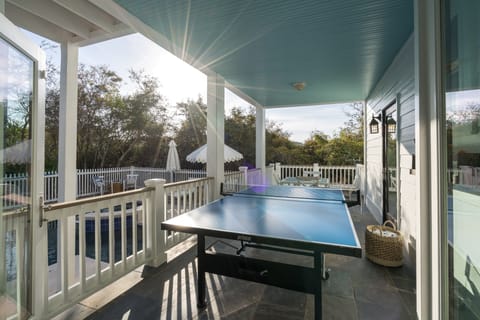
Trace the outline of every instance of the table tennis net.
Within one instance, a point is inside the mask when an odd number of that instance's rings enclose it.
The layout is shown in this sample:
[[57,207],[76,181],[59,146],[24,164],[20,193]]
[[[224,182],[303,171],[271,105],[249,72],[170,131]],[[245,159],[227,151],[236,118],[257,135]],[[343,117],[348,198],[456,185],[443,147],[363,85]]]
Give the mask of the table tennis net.
[[316,200],[339,201],[346,202],[342,191],[337,189],[319,188],[296,187],[290,186],[267,186],[263,185],[249,186],[244,186],[236,185],[232,187],[225,184],[222,188],[222,195],[243,196],[274,197],[282,198],[303,199]]

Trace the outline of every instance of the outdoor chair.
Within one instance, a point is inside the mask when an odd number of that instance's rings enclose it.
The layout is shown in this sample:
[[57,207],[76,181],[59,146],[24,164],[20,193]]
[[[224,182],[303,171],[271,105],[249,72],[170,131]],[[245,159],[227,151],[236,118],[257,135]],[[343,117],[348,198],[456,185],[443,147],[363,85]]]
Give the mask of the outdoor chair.
[[94,184],[97,190],[98,188],[100,192],[100,195],[103,195],[104,191],[105,183],[104,176],[93,176],[92,179]]
[[127,174],[124,183],[124,190],[136,189],[137,187],[137,181],[138,175],[136,174]]

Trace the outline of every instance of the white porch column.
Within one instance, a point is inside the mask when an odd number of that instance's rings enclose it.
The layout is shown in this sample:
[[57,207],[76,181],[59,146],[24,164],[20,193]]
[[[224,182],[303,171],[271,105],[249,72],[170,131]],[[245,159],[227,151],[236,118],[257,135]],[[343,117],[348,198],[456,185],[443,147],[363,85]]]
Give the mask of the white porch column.
[[5,0],[0,0],[0,13],[5,14]]
[[417,313],[418,319],[442,319],[448,315],[447,268],[447,249],[442,244],[442,238],[446,240],[446,229],[441,216],[444,209],[440,201],[443,183],[440,172],[446,152],[442,152],[442,121],[441,62],[440,1],[432,0],[416,0],[414,7],[415,71],[415,121],[416,183],[417,187],[416,208],[417,215],[416,238],[416,281]]
[[78,47],[70,43],[62,43],[61,48],[60,94],[59,129],[58,171],[59,177],[59,188],[58,193],[59,202],[74,200],[76,199],[76,156],[77,134],[77,111],[78,97],[77,93],[78,87],[78,71]]
[[[61,43],[60,94],[59,127],[58,170],[58,201],[61,202],[75,200],[77,191],[76,170],[76,152],[77,126],[78,84],[77,80],[78,66],[78,47],[70,43]],[[68,247],[68,264],[70,267],[68,271],[70,285],[74,282],[75,267],[75,217],[68,218],[66,229],[69,235],[67,244],[62,244],[60,240],[56,243],[69,246]],[[60,244],[57,251],[61,252]]]
[[207,85],[207,176],[215,178],[213,193],[213,199],[216,199],[220,197],[220,183],[224,183],[224,109],[225,83],[223,78],[219,75],[215,73],[208,74]]
[[[265,123],[265,109],[261,106],[257,106],[256,109],[256,160],[255,164],[257,168],[261,169],[263,177],[265,177],[266,150],[266,145],[265,147],[266,142]],[[263,183],[265,183],[265,179],[263,179]]]

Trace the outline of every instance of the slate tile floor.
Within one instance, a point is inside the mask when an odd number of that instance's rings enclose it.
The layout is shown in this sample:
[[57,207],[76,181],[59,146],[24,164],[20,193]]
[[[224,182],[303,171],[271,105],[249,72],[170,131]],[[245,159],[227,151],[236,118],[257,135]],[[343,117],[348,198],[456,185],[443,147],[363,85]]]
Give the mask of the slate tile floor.
[[[142,267],[60,315],[56,319],[236,319],[313,319],[313,296],[297,292],[231,278],[207,274],[207,284],[208,306],[204,311],[198,311],[196,307],[196,265],[194,239],[169,254],[178,256],[159,268]],[[415,273],[408,263],[401,268],[385,268],[372,263],[364,257],[360,259],[335,255],[326,255],[326,265],[331,270],[329,279],[323,282],[323,319],[415,319]],[[364,248],[364,232],[366,225],[375,223],[372,216],[367,212],[360,213],[360,206],[350,208],[360,241]],[[298,264],[312,263],[307,258],[277,253],[270,259],[295,259]],[[228,246],[217,243],[214,250],[231,250]],[[255,255],[255,249],[248,249],[248,254]]]

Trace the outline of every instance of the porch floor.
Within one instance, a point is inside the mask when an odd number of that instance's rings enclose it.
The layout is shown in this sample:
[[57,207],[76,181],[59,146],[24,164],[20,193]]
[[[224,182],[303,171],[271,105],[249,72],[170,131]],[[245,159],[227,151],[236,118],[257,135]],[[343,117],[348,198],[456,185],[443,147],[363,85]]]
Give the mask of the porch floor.
[[[207,274],[207,308],[201,312],[196,308],[196,258],[195,237],[169,252],[169,262],[157,268],[145,267],[139,268],[106,288],[59,315],[54,319],[226,319],[313,319],[314,304],[312,295],[297,292],[231,278]],[[323,282],[323,319],[416,319],[415,310],[415,272],[407,256],[405,265],[398,268],[388,268],[379,266],[364,258],[355,258],[336,255],[326,255],[326,264],[330,270],[330,278]],[[367,224],[375,224],[373,217],[367,212],[360,213],[360,206],[350,208],[360,241],[364,248],[364,231]],[[272,257],[272,259],[300,259],[291,254],[290,257]],[[215,246],[221,250],[228,250],[228,246]]]

